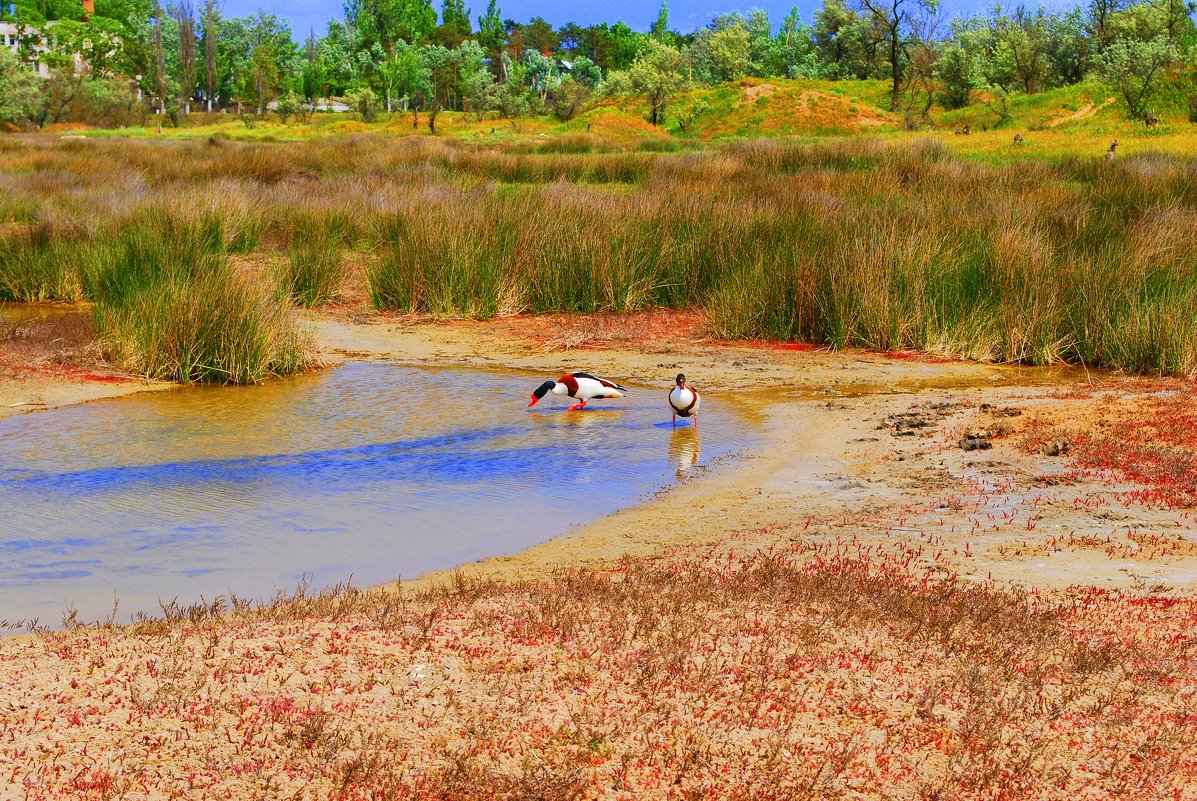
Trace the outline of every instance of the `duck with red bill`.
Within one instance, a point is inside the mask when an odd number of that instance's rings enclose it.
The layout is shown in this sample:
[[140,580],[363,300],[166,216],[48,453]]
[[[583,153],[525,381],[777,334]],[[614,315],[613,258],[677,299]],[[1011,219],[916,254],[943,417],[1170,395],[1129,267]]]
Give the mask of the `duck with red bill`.
[[532,393],[529,407],[533,406],[548,394],[562,395],[576,399],[578,402],[568,407],[567,411],[583,410],[588,401],[603,398],[621,398],[627,390],[618,384],[585,372],[577,372],[564,374],[557,381],[547,381],[542,384]]

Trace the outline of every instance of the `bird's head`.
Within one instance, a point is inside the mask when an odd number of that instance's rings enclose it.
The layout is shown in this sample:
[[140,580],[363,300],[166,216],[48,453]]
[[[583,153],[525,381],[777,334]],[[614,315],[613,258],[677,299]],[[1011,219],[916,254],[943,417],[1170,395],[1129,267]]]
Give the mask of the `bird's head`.
[[534,405],[548,393],[554,389],[557,384],[555,381],[547,381],[542,384],[532,393],[530,402],[527,407],[530,407]]
[[685,386],[686,378],[684,374],[679,373],[676,378],[675,382],[677,387],[684,388]]

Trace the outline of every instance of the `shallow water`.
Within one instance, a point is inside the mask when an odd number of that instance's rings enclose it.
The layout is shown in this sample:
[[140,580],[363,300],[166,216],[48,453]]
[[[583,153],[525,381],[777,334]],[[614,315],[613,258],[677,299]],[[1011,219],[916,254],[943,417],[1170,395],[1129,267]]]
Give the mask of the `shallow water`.
[[43,304],[17,304],[0,301],[0,328],[29,322],[85,313],[81,309],[67,306]]
[[348,580],[361,587],[522,549],[624,507],[693,466],[742,449],[749,442],[752,420],[715,398],[705,398],[701,430],[670,424],[665,388],[631,390],[625,399],[599,402],[585,412],[565,413],[566,400],[552,397],[527,410],[528,393],[546,377],[519,373],[414,368],[375,363],[354,363],[323,373],[243,388],[193,388],[139,395],[0,420],[0,620],[57,623],[67,606],[78,607],[81,619],[103,619],[119,596],[118,622],[138,611],[159,612],[158,599],[189,602],[231,593],[258,598],[293,587],[306,576],[316,588]]

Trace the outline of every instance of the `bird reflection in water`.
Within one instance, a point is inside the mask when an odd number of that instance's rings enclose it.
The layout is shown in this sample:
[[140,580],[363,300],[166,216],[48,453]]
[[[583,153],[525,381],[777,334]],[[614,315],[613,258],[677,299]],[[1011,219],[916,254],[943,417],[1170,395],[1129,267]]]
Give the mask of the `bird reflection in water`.
[[690,426],[672,428],[669,449],[670,462],[677,464],[676,475],[680,477],[689,469],[698,463],[700,455],[700,440],[698,428]]

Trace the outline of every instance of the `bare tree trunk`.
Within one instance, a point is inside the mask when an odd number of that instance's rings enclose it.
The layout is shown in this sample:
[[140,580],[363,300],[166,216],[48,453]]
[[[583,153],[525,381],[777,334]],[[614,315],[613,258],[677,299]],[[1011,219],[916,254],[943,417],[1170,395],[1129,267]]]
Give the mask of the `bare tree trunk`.
[[154,0],[153,8],[154,22],[151,34],[152,53],[154,58],[155,82],[155,89],[158,95],[159,113],[165,112],[166,100],[165,70],[162,39],[162,10],[157,0]]
[[190,114],[190,101],[194,94],[196,62],[196,45],[194,12],[190,3],[185,0],[175,7],[175,14],[178,27],[178,44],[180,71],[180,95],[186,114]]
[[891,31],[890,40],[890,61],[892,73],[892,97],[890,111],[896,111],[899,105],[900,87],[899,52],[899,45],[898,36],[899,32],[896,29]]
[[212,112],[217,90],[217,66],[216,62],[219,13],[217,9],[215,0],[207,0],[204,11],[203,20],[204,47],[205,53],[205,92],[208,112]]

